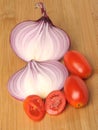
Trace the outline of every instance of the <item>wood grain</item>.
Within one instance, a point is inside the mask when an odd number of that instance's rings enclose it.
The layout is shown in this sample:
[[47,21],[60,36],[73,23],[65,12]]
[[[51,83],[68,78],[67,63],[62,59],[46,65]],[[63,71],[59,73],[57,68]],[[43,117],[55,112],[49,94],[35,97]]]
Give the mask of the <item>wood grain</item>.
[[65,30],[69,35],[71,39],[71,48],[79,51],[85,55],[91,64],[93,68],[93,75],[88,79],[86,81],[88,87],[90,92],[90,99],[89,103],[85,108],[79,109],[75,109],[68,105],[65,110],[61,115],[54,117],[47,114],[44,119],[40,122],[34,122],[29,119],[24,112],[23,109],[22,103],[12,98],[9,94],[7,90],[7,83],[10,76],[18,70],[26,65],[26,63],[17,57],[13,51],[10,46],[9,39],[10,33],[13,27],[18,23],[25,20],[34,20],[38,19],[41,15],[40,10],[34,8],[34,4],[39,1],[39,0],[0,0],[0,130],[56,130],[98,130],[98,0],[45,0],[41,0],[45,5],[47,9],[47,12],[54,24]]

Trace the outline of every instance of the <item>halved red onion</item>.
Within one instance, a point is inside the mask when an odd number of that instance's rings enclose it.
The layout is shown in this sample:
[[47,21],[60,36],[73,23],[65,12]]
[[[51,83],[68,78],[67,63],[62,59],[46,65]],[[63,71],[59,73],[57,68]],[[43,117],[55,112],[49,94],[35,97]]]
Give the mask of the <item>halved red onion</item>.
[[66,52],[69,48],[70,42],[68,35],[61,29],[53,25],[53,24],[47,15],[46,12],[45,8],[44,8],[42,3],[38,3],[37,6],[40,6],[43,16],[39,19],[36,21],[26,21],[22,22],[15,26],[11,33],[10,40],[11,45],[16,54],[21,58],[26,61],[34,60],[38,61],[53,60],[57,60],[61,59]]
[[31,62],[28,62],[27,66],[23,68],[12,76],[9,80],[8,85],[8,90],[10,94],[14,97],[19,100],[24,100],[27,96],[32,95],[37,95],[43,98],[45,98],[51,91],[55,90],[59,90],[63,88],[64,87],[64,83],[68,75],[68,71],[67,70],[63,64],[57,61],[53,61],[41,62],[29,61]]

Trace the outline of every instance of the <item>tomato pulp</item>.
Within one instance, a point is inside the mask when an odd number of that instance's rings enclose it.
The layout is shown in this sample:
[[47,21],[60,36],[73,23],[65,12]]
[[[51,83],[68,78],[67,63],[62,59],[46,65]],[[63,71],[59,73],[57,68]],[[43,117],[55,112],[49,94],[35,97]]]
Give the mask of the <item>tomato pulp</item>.
[[58,90],[56,90],[52,92],[47,96],[45,103],[46,112],[51,115],[57,115],[61,113],[64,109],[66,104],[66,99],[64,93]]
[[31,95],[29,96],[25,99],[23,103],[24,109],[24,110],[29,117],[30,118],[33,120],[38,121],[42,119],[44,117],[45,113],[45,108],[43,100],[38,96],[36,95]]

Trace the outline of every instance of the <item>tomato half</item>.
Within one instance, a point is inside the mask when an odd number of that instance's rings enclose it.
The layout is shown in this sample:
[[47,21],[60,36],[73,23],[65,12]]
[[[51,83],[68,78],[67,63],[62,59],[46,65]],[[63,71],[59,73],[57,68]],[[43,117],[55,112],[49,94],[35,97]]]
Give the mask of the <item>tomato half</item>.
[[31,95],[29,96],[25,99],[23,103],[24,109],[24,110],[29,117],[30,118],[35,121],[39,121],[40,120],[44,117],[45,113],[45,106],[43,101],[39,96],[35,95]]
[[64,91],[66,96],[67,101],[74,107],[77,108],[83,107],[84,106],[88,103],[89,95],[88,89],[84,81],[79,77],[75,75],[71,75],[66,79],[64,87]]
[[73,74],[75,74],[81,77],[82,78],[87,78],[91,75],[92,71],[92,69],[86,58],[81,54],[77,51],[73,50],[69,51],[64,55],[64,62],[69,71]]
[[51,115],[57,115],[61,113],[64,109],[66,104],[66,99],[64,93],[58,90],[54,90],[56,91],[52,91],[47,97],[45,103],[46,112]]

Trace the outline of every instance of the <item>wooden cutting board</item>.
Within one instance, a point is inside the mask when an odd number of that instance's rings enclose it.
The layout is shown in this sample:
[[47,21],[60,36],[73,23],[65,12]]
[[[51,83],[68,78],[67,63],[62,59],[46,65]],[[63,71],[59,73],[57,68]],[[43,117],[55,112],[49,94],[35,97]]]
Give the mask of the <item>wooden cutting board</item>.
[[19,58],[15,54],[11,48],[9,40],[11,30],[16,24],[25,20],[35,20],[41,17],[40,9],[35,9],[33,5],[40,0],[37,0],[0,0],[0,130],[98,130],[98,0],[41,0],[45,4],[48,14],[55,25],[65,30],[69,35],[71,39],[71,48],[81,52],[89,61],[92,66],[93,70],[93,74],[90,78],[85,81],[89,89],[90,95],[90,99],[89,104],[85,107],[80,109],[76,109],[68,105],[63,113],[57,116],[49,116],[47,113],[43,120],[39,122],[35,122],[29,119],[23,110],[23,104],[10,96],[7,90],[7,83],[10,76],[18,70],[27,64]]

